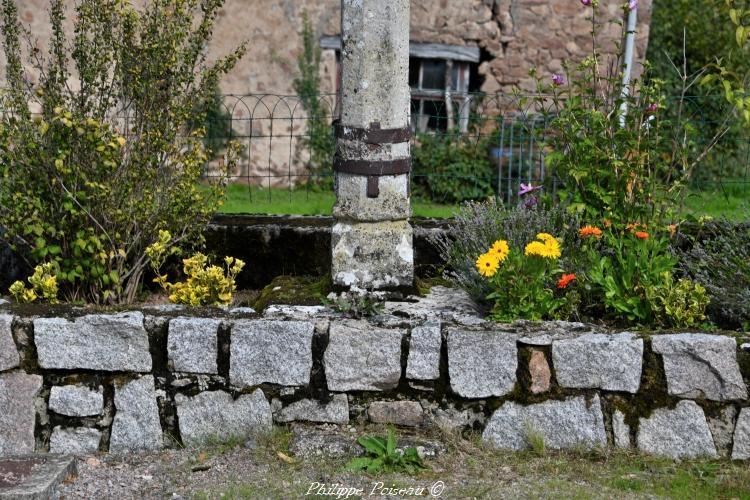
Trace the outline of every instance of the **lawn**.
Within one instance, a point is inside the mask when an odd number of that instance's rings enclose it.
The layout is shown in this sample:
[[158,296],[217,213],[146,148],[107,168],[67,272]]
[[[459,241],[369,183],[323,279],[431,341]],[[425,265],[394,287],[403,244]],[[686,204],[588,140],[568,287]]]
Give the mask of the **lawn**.
[[[231,183],[228,188],[226,202],[220,211],[224,213],[286,214],[305,215],[330,215],[336,196],[330,191],[318,191],[302,187],[297,189],[266,189]],[[729,189],[722,190],[690,191],[686,197],[683,211],[697,216],[704,215],[715,217],[724,216],[733,220],[750,220],[750,184]],[[412,203],[413,216],[418,217],[429,217],[442,218],[451,217],[459,208],[455,205],[445,205],[414,199]]]

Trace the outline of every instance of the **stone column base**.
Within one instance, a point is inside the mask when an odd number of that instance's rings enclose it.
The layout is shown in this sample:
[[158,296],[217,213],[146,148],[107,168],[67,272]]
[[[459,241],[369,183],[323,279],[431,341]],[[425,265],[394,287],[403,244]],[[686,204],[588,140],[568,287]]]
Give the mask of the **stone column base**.
[[352,222],[337,222],[332,229],[332,277],[334,286],[355,287],[373,290],[412,286],[414,277],[413,234],[410,223],[406,220],[393,222],[356,223]]

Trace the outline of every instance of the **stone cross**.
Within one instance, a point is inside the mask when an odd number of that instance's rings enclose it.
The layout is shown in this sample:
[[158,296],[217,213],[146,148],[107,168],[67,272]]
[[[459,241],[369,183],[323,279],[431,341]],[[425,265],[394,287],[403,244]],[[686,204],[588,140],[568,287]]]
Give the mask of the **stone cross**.
[[412,286],[414,276],[412,230],[408,220],[411,214],[409,184],[410,154],[409,135],[410,88],[408,82],[410,20],[410,0],[342,0],[342,60],[341,117],[336,126],[336,152],[334,161],[336,202],[333,209],[335,221],[332,232],[332,277],[335,286],[379,290]]

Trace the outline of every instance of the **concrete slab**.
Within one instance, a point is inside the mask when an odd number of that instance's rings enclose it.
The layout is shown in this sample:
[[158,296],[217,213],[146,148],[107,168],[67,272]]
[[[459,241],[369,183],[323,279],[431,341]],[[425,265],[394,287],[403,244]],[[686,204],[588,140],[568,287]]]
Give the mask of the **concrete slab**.
[[75,459],[71,456],[49,455],[35,455],[4,458],[0,459],[0,500],[46,500],[54,497],[58,485],[66,479],[77,475]]

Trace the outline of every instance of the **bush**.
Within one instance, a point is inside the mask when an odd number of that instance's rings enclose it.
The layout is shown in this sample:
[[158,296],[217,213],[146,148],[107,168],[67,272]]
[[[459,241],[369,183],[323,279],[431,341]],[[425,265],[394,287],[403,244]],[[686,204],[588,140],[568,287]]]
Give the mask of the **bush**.
[[[549,123],[544,142],[551,151],[545,159],[556,177],[561,181],[560,200],[571,210],[580,212],[595,221],[603,217],[620,222],[648,222],[666,219],[681,199],[683,191],[689,184],[698,165],[725,131],[725,126],[716,127],[713,138],[699,138],[701,130],[686,112],[669,115],[665,110],[664,82],[658,79],[630,81],[627,92],[623,92],[621,69],[617,64],[605,64],[596,43],[599,2],[591,2],[590,10],[592,24],[593,52],[578,64],[564,63],[564,74],[537,78],[537,96],[533,99],[536,108]],[[696,82],[687,77],[682,82],[680,102],[670,104],[681,110],[686,106],[685,91]],[[616,55],[616,60],[622,60],[622,50]],[[623,4],[627,13],[628,3]]]
[[168,245],[173,236],[167,231],[160,231],[159,240],[146,249],[146,254],[149,258],[153,270],[158,276],[153,280],[169,293],[169,299],[172,303],[196,306],[214,305],[218,306],[230,304],[236,290],[235,279],[244,267],[245,263],[241,260],[231,257],[225,257],[224,261],[226,270],[219,266],[209,265],[208,257],[199,252],[188,258],[183,260],[183,272],[186,277],[185,281],[174,283],[168,283],[166,275],[160,275],[160,270],[168,256],[179,254],[179,248]]
[[[568,302],[565,296],[556,296],[553,277],[564,272],[558,266],[561,250],[560,242],[549,233],[538,233],[535,240],[526,244],[523,251],[518,247],[509,247],[507,240],[497,240],[488,251],[478,257],[476,264],[477,271],[488,280],[492,291],[486,298],[494,302],[490,315],[491,320],[510,321],[517,319],[539,320],[544,319],[556,319],[558,311]],[[568,286],[559,284],[558,288],[562,289]]]
[[412,149],[413,173],[413,192],[415,196],[441,203],[456,203],[468,200],[484,199],[494,195],[496,186],[496,176],[493,165],[489,158],[490,137],[471,137],[455,133],[446,134],[419,134],[416,143]]
[[705,287],[710,301],[707,310],[709,318],[718,325],[730,329],[750,329],[750,226],[736,224],[726,220],[718,220],[680,225],[679,238],[672,249],[679,258],[679,269],[687,277]]
[[51,263],[47,263],[36,266],[32,275],[27,279],[31,287],[27,289],[22,281],[16,281],[9,287],[9,292],[17,302],[22,303],[34,302],[40,297],[52,304],[57,303],[58,283],[54,272],[56,267]]
[[[202,123],[220,76],[231,69],[244,52],[244,46],[212,64],[206,63],[206,50],[222,0],[150,0],[140,12],[119,0],[83,0],[75,5],[74,38],[68,41],[63,28],[65,17],[63,0],[52,0],[50,11],[52,38],[47,58],[34,52],[31,63],[42,76],[34,86],[25,80],[19,38],[22,31],[14,1],[3,0],[1,16],[3,47],[7,61],[8,90],[0,96],[0,106],[4,111],[0,125],[0,225],[6,229],[3,238],[33,264],[52,262],[56,267],[61,293],[65,298],[114,303],[133,302],[149,262],[145,247],[158,240],[159,230],[168,230],[174,237],[169,245],[184,246],[200,242],[202,230],[217,207],[223,193],[220,183],[205,188],[198,185],[207,156],[200,138],[202,131],[189,131],[190,123]],[[232,166],[233,156],[229,154],[227,167]]]
[[325,105],[321,100],[320,87],[320,75],[321,50],[317,43],[314,32],[307,13],[303,13],[303,22],[302,33],[303,51],[299,54],[297,62],[299,74],[293,81],[294,88],[307,115],[307,135],[300,139],[297,154],[300,155],[302,150],[306,149],[309,155],[308,168],[311,176],[310,183],[329,189],[333,183],[332,169],[335,140],[328,112]]
[[475,265],[478,257],[483,254],[498,240],[506,240],[510,248],[524,248],[527,243],[534,240],[538,233],[550,233],[556,235],[563,243],[560,267],[570,269],[571,257],[577,248],[576,232],[579,225],[577,217],[559,208],[546,208],[540,205],[532,209],[516,208],[507,208],[493,201],[470,202],[463,205],[456,216],[447,234],[438,233],[432,238],[448,268],[444,276],[456,286],[463,288],[476,300],[486,306],[490,305],[487,297],[492,291],[490,283],[480,275]]

